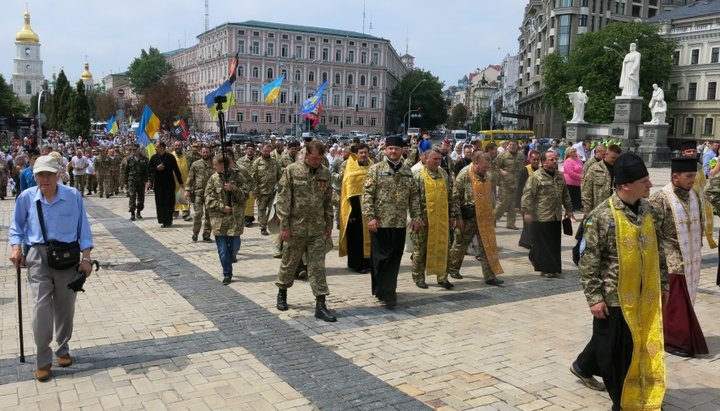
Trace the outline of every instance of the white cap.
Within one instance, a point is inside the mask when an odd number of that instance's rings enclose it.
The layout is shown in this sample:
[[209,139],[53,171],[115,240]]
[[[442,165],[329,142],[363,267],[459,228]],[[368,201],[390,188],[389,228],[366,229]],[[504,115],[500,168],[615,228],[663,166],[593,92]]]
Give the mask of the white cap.
[[49,155],[45,155],[37,158],[37,159],[33,167],[33,173],[36,174],[42,172],[46,172],[57,173],[59,168],[58,162],[53,156]]

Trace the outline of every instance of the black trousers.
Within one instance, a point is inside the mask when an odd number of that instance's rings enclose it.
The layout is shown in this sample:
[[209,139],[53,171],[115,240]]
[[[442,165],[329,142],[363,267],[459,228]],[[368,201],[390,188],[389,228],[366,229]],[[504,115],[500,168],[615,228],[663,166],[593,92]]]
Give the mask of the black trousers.
[[371,255],[372,265],[371,269],[372,283],[372,294],[379,297],[392,296],[396,295],[397,280],[400,264],[404,250],[404,246],[406,233],[406,228],[379,228],[377,232],[371,232]]
[[360,271],[371,268],[371,260],[364,257],[363,232],[362,217],[360,203],[360,196],[355,196],[350,198],[351,207],[351,211],[347,228],[347,250],[348,254],[347,267],[355,271]]
[[620,307],[609,307],[609,316],[604,320],[593,318],[593,333],[590,341],[577,358],[576,362],[583,376],[587,377],[598,376],[602,378],[613,404],[613,410],[619,411],[623,385],[632,359],[633,344],[631,332],[625,321]]
[[174,184],[155,184],[153,188],[155,196],[155,200],[158,223],[162,224],[171,225],[173,221],[173,216],[175,201],[175,195]]
[[550,222],[531,222],[532,246],[530,253],[530,259],[534,267],[535,271],[554,273],[561,273],[561,221],[554,221]]

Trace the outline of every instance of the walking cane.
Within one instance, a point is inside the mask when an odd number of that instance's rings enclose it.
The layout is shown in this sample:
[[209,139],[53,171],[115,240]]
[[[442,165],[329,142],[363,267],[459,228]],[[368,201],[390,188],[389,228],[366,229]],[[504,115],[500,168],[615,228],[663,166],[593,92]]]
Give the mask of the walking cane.
[[16,264],[17,283],[18,299],[17,298],[18,306],[18,313],[19,333],[20,355],[20,362],[25,364],[24,348],[23,331],[22,310],[21,287],[21,269],[19,264]]

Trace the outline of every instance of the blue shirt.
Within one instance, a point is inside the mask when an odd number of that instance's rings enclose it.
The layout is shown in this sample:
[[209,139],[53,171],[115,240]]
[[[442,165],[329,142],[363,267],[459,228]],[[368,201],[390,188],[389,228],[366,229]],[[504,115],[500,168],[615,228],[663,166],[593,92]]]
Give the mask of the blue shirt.
[[36,187],[37,184],[34,178],[33,169],[30,167],[26,167],[21,171],[20,176],[20,192],[32,187]]
[[18,196],[14,211],[14,215],[9,230],[9,240],[11,245],[19,245],[24,241],[29,244],[45,243],[37,214],[36,199],[41,201],[47,237],[48,241],[52,240],[64,242],[70,242],[79,241],[81,250],[93,249],[92,235],[82,196],[76,189],[59,184],[57,184],[57,193],[51,204],[47,202],[37,186],[24,191]]

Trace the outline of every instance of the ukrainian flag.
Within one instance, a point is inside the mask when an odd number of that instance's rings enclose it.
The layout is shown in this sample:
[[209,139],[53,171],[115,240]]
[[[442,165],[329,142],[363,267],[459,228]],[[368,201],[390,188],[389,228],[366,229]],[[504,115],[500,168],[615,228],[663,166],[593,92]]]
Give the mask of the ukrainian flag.
[[261,88],[264,98],[264,103],[268,104],[275,100],[279,94],[281,85],[284,80],[284,75],[281,76]]
[[149,158],[153,156],[156,151],[153,142],[153,137],[158,131],[160,123],[159,119],[152,111],[148,105],[145,105],[142,114],[137,131],[137,142],[144,147]]
[[323,95],[322,95],[324,90],[326,86],[326,82],[323,82],[312,97],[303,102],[301,111],[300,112],[301,115],[307,115],[313,112],[320,103],[321,103]]
[[117,122],[114,115],[112,115],[108,121],[108,122],[105,128],[106,133],[111,134],[116,134],[118,129]]
[[223,104],[223,111],[227,111],[228,107],[235,104],[234,94],[230,80],[226,80],[219,88],[212,92],[208,94],[205,98],[205,102],[213,118],[216,118],[218,114],[217,111],[215,101],[215,97],[225,95],[227,98],[227,102]]

